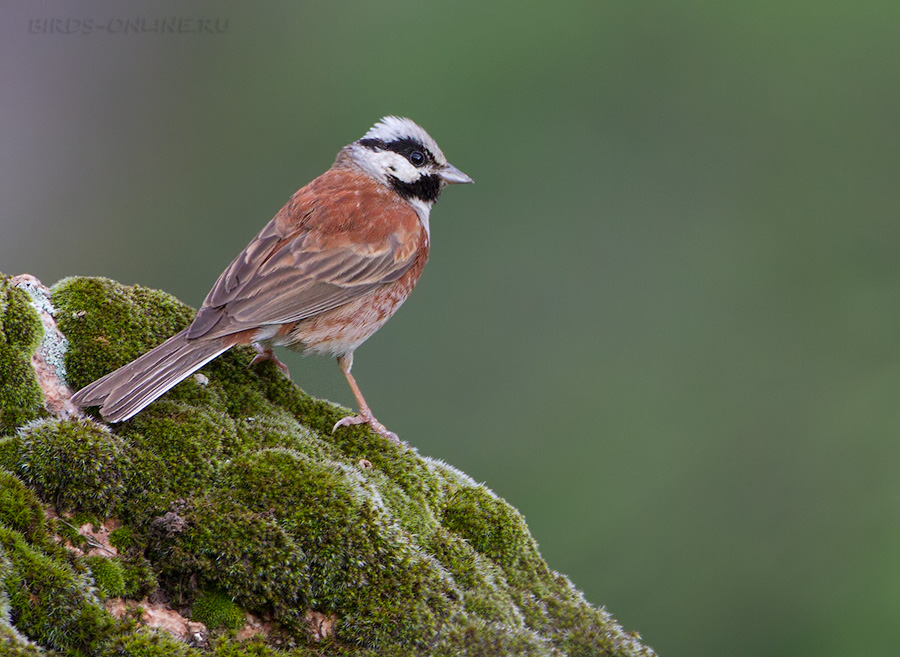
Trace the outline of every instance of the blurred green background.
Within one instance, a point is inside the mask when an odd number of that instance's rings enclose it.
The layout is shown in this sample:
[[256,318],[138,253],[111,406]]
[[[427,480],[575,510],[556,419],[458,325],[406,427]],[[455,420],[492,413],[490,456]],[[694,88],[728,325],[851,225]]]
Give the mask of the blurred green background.
[[[49,284],[66,275],[100,275],[166,290],[197,307],[220,271],[296,189],[326,169],[341,146],[359,137],[383,114],[409,115],[435,136],[451,162],[475,178],[477,185],[448,189],[432,215],[433,256],[416,293],[392,321],[357,353],[355,372],[378,417],[424,454],[444,459],[483,481],[524,513],[547,561],[664,655],[896,655],[900,639],[900,183],[900,6],[896,2],[724,3],[709,0],[546,3],[298,1],[265,2],[0,2],[0,272],[34,274]],[[351,405],[352,397],[334,362],[283,354],[296,382],[311,393]],[[219,33],[124,34],[115,21],[162,18],[218,20]],[[66,35],[38,19],[89,19],[108,28]]]

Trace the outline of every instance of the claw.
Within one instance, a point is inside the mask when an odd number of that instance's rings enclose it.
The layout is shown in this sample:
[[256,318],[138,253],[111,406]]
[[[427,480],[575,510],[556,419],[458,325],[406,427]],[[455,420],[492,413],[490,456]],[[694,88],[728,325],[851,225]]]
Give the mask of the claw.
[[404,444],[396,434],[386,429],[374,416],[363,396],[351,372],[353,357],[352,351],[337,358],[338,365],[346,378],[360,407],[360,414],[356,416],[349,416],[342,419],[335,424],[332,430],[332,434],[340,427],[361,424],[369,424],[372,430],[389,441],[399,445]]
[[345,426],[351,426],[361,424],[368,424],[373,431],[389,441],[399,445],[403,443],[395,433],[390,431],[379,422],[370,414],[362,414],[355,416],[347,416],[338,421],[333,427],[332,434],[339,428]]
[[277,358],[271,348],[266,348],[257,343],[252,344],[257,353],[251,361],[249,365],[251,367],[261,362],[267,361],[271,360],[289,379],[290,375],[288,367]]

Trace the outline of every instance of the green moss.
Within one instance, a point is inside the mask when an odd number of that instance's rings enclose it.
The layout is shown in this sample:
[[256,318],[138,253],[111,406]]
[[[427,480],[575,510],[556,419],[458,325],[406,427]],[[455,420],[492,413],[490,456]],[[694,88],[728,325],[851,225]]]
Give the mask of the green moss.
[[221,404],[218,408],[234,418],[253,418],[266,417],[276,409],[264,393],[264,387],[260,383],[271,384],[279,381],[291,383],[270,360],[251,367],[251,362],[257,352],[250,347],[244,346],[234,348],[213,361],[204,369],[211,383],[208,388],[216,391]]
[[12,657],[37,657],[46,654],[32,643],[12,625],[12,611],[8,596],[4,589],[4,583],[11,573],[11,563],[5,556],[4,551],[0,547],[0,655]]
[[124,588],[121,594],[124,598],[141,599],[145,597],[157,588],[158,582],[152,564],[144,557],[148,539],[144,534],[136,532],[129,526],[122,526],[109,533],[109,544],[118,551],[118,562],[123,570]]
[[509,627],[516,627],[522,624],[521,614],[512,599],[501,569],[473,549],[469,542],[442,527],[438,527],[433,535],[422,537],[422,546],[445,567],[463,591],[463,607],[468,614]]
[[442,516],[443,526],[467,540],[474,549],[497,563],[507,574],[514,577],[527,570],[526,577],[530,579],[536,569],[547,573],[533,540],[528,531],[524,519],[511,505],[494,495],[482,486],[467,486],[457,490],[447,499]]
[[122,526],[110,532],[109,539],[110,545],[121,551],[128,550],[136,547],[139,543],[137,538],[131,528],[126,526]]
[[487,623],[475,616],[457,619],[450,626],[447,632],[429,654],[433,657],[454,657],[458,655],[465,655],[475,657],[491,657],[497,655],[514,655],[518,657],[566,657],[567,653],[558,649],[550,642],[536,633],[523,628],[505,627]]
[[108,641],[95,653],[94,657],[201,657],[202,653],[188,647],[185,643],[174,638],[164,632],[138,630],[138,631],[116,637]]
[[68,564],[29,546],[22,534],[0,526],[0,548],[10,563],[10,568],[2,582],[9,599],[10,608],[17,630],[43,646],[76,654],[88,653],[97,642],[106,639],[113,629],[114,621],[88,592],[88,581],[77,575]]
[[56,537],[60,545],[79,549],[83,551],[89,549],[86,537],[79,533],[79,526],[64,517],[48,517],[48,527],[50,534]]
[[124,568],[119,560],[100,556],[89,556],[85,560],[94,578],[96,586],[104,598],[117,597],[123,596],[125,592],[125,579]]
[[57,324],[70,342],[65,361],[68,382],[73,389],[78,389],[132,360],[187,325],[193,317],[193,310],[168,294],[138,286],[125,286],[105,278],[66,278],[52,287],[52,301],[57,309]]
[[294,449],[314,458],[324,458],[335,455],[337,451],[317,434],[301,423],[292,415],[283,409],[273,406],[268,413],[258,416],[241,417],[235,420],[235,425],[241,447],[235,451],[235,455],[259,449],[281,447]]
[[442,619],[452,608],[456,595],[452,587],[415,546],[412,538],[390,519],[376,489],[367,485],[360,475],[340,463],[316,461],[293,450],[273,449],[261,451],[236,461],[223,473],[235,497],[255,511],[269,510],[282,520],[285,528],[307,554],[312,588],[312,607],[325,611],[341,609],[342,619],[336,632],[338,637],[351,642],[377,644],[395,642],[412,645],[422,645],[431,640]]
[[7,657],[47,657],[48,653],[43,650],[16,631],[9,621],[8,615],[4,617],[3,605],[4,595],[0,592],[0,655]]
[[222,641],[215,646],[213,653],[214,657],[284,657],[284,653],[276,650],[259,640],[253,640],[240,644],[230,641]]
[[121,562],[124,578],[124,590],[122,594],[125,598],[140,600],[156,589],[158,585],[156,575],[149,561],[139,554],[122,558]]
[[18,463],[20,444],[20,439],[16,436],[8,436],[6,437],[0,437],[0,467],[11,471],[15,469]]
[[0,274],[0,383],[0,434],[10,433],[23,424],[44,415],[43,394],[37,382],[31,363],[31,357],[44,334],[38,313],[31,307],[28,294],[10,285],[8,277]]
[[227,595],[218,591],[205,591],[193,603],[191,613],[191,620],[203,623],[209,630],[232,629],[240,629],[245,623],[245,612]]
[[356,647],[343,648],[331,643],[319,644],[312,646],[299,646],[288,650],[274,648],[258,638],[237,642],[223,638],[213,642],[212,657],[391,657],[391,652],[379,653],[372,652]]
[[34,492],[26,487],[22,481],[6,470],[0,469],[0,524],[22,533],[32,543],[42,543],[45,539],[45,515],[43,509]]
[[331,434],[335,423],[347,414],[347,410],[336,404],[315,398],[307,394],[285,377],[273,376],[259,379],[259,388],[271,404],[286,410],[311,429],[323,435],[329,435],[332,441],[337,437],[343,437],[345,441],[352,441],[353,437],[363,437],[367,445],[359,447],[373,446],[377,452],[383,451],[377,440],[370,440],[371,433],[359,427],[342,428],[339,433]]
[[87,420],[43,420],[28,425],[20,432],[21,444],[17,472],[44,499],[54,504],[59,511],[74,510],[86,511],[104,516],[114,512],[124,493],[123,473],[128,467],[121,440],[104,426]]
[[[192,606],[194,617],[222,631],[211,642],[215,657],[343,657],[543,655],[652,656],[652,652],[623,631],[605,612],[588,604],[566,578],[547,568],[522,516],[506,502],[449,465],[419,456],[414,449],[390,444],[362,426],[330,431],[347,409],[306,395],[269,363],[248,368],[253,350],[239,347],[203,367],[203,379],[188,378],[134,418],[110,427],[87,420],[14,421],[15,436],[0,440],[0,500],[0,647],[9,635],[73,655],[200,657],[201,652],[173,639],[135,627],[134,621],[114,621],[103,610],[93,592],[141,599],[152,592],[176,609]],[[73,387],[84,385],[162,341],[190,321],[191,310],[165,294],[100,279],[67,279],[53,289],[57,318],[70,343],[67,378]],[[50,533],[83,547],[85,540],[69,524],[98,523],[112,514],[124,524],[109,537],[119,557],[77,559],[46,538]],[[274,623],[269,636],[241,644],[233,639],[244,610]],[[313,641],[306,617],[311,609],[335,618],[330,637]],[[37,499],[75,513],[74,518],[45,518]]]
[[266,610],[289,622],[306,603],[311,588],[306,571],[306,555],[269,512],[255,513],[229,499],[227,495],[219,494],[187,501],[154,523],[149,557],[159,564],[161,580],[176,601],[192,598],[194,594],[192,581],[197,581],[200,586],[225,592],[247,609]]
[[221,462],[227,458],[226,445],[231,446],[237,440],[233,421],[226,416],[209,412],[196,412],[184,403],[167,399],[162,401],[119,428],[119,433],[126,446],[128,469],[124,475],[127,491],[129,517],[140,522],[162,513],[177,499],[205,490],[211,485],[217,475]]

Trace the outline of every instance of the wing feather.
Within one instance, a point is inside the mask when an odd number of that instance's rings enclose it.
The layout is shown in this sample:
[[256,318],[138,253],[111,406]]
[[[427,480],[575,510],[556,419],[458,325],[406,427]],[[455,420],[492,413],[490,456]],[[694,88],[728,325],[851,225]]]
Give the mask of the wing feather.
[[[314,187],[325,175],[299,192],[236,258],[215,283],[188,332],[188,338],[212,338],[261,326],[299,321],[345,304],[398,279],[414,265],[420,247],[427,239],[413,208],[383,194],[351,197],[352,203],[320,203],[323,191]],[[329,198],[341,198],[337,189]]]

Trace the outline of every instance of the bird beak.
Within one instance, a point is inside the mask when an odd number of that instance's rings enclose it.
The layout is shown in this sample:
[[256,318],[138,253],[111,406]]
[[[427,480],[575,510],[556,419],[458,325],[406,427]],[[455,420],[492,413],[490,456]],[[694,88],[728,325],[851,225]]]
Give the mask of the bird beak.
[[451,184],[474,183],[473,179],[449,163],[440,168],[438,174],[445,183]]

